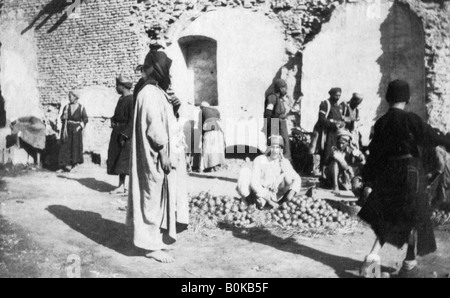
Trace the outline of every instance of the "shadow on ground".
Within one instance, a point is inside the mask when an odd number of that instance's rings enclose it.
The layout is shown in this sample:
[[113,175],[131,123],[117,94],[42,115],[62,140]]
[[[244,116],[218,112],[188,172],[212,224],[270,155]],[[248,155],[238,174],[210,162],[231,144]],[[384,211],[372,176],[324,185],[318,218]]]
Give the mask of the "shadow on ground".
[[94,178],[82,178],[76,179],[78,178],[73,178],[61,175],[59,175],[56,177],[63,179],[74,181],[75,181],[86,187],[99,192],[104,193],[108,193],[116,189],[116,186],[114,186],[110,184],[103,181],[98,180]]
[[51,205],[46,210],[74,230],[82,234],[93,241],[99,244],[126,256],[143,256],[144,252],[134,246],[126,225],[102,218],[100,214],[88,211],[74,210],[64,206],[56,205]]
[[[361,260],[356,260],[345,257],[329,254],[299,243],[293,238],[283,239],[273,234],[270,231],[263,228],[256,228],[246,229],[236,228],[226,223],[222,223],[218,225],[222,229],[232,232],[234,237],[252,242],[259,243],[270,246],[282,251],[300,255],[325,265],[331,267],[339,278],[360,278],[358,274],[360,268],[362,264]],[[396,270],[382,266],[382,272],[393,272]]]

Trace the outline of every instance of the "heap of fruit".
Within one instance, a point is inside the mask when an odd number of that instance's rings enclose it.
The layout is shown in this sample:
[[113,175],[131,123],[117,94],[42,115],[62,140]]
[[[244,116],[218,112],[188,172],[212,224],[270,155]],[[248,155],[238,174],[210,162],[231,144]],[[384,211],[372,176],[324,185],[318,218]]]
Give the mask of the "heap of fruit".
[[344,226],[350,223],[351,220],[348,214],[346,214],[331,207],[325,200],[308,197],[297,197],[288,202],[282,204],[278,210],[270,209],[268,217],[272,222],[277,223],[283,227],[296,227],[315,228],[324,227],[334,223],[338,223]]
[[345,226],[351,222],[350,216],[333,208],[324,200],[304,196],[302,197],[296,197],[291,200],[280,205],[278,209],[263,210],[259,210],[253,205],[248,206],[240,201],[228,196],[214,196],[204,191],[199,194],[191,197],[189,206],[191,214],[205,216],[210,219],[217,219],[231,222],[238,227],[246,227],[256,223],[267,225],[275,224],[285,228],[291,227],[310,228],[314,228],[325,227],[334,224]]
[[200,214],[205,216],[210,219],[218,218],[233,222],[237,226],[247,226],[256,222],[256,212],[257,210],[255,206],[249,206],[244,203],[229,196],[214,196],[208,193],[202,192],[195,196],[191,197],[190,203],[189,205],[191,214]]

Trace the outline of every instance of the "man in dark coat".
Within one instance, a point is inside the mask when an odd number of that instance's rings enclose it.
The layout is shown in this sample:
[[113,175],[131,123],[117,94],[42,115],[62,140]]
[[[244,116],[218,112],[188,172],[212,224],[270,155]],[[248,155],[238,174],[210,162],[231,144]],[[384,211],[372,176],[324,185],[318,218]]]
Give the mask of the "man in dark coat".
[[133,121],[133,94],[131,93],[132,83],[131,79],[120,76],[116,79],[116,90],[121,96],[117,104],[114,115],[111,119],[111,126],[113,130],[111,136],[108,153],[107,168],[108,175],[119,175],[119,187],[111,193],[114,194],[127,192],[127,188],[125,182],[126,176],[129,175],[129,165],[131,145],[131,140],[133,128],[132,119]]
[[436,242],[430,218],[431,214],[426,189],[427,184],[423,164],[420,158],[420,149],[436,147],[442,145],[450,149],[450,139],[438,133],[415,114],[404,111],[406,105],[410,99],[409,84],[400,80],[396,80],[390,83],[386,95],[386,99],[390,106],[389,111],[376,122],[374,129],[374,135],[369,148],[370,153],[367,163],[362,172],[363,181],[372,186],[373,191],[362,208],[359,217],[371,225],[377,237],[371,253],[367,257],[361,270],[362,275],[367,276],[373,267],[380,264],[379,252],[386,242],[400,248],[408,244],[407,254],[400,275],[406,277],[418,277],[422,275],[418,269],[415,255],[423,256],[436,251]]
[[284,148],[284,157],[290,161],[291,161],[290,143],[286,117],[286,108],[283,99],[287,94],[287,85],[285,81],[281,79],[277,79],[274,84],[274,92],[268,95],[265,101],[264,115],[267,125],[267,135],[268,141],[270,136],[274,135],[278,135],[282,136],[286,145]]

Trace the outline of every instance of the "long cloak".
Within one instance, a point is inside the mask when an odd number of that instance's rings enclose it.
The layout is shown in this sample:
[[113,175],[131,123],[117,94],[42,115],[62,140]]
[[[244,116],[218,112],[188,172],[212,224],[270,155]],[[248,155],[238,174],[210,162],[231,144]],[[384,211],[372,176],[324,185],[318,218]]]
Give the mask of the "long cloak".
[[[133,129],[133,95],[128,95],[130,96],[121,97],[118,102],[115,111],[115,113],[111,120],[113,124],[113,130],[111,134],[110,142],[108,151],[107,172],[111,175],[118,175],[120,174],[129,175],[129,165],[131,146],[131,138]],[[125,139],[124,147],[120,143],[120,137]]]
[[[134,233],[134,244],[138,247],[149,251],[160,250],[177,241],[177,232],[186,228],[189,221],[189,214],[187,197],[184,186],[186,171],[184,155],[184,148],[181,144],[179,137],[182,132],[177,124],[172,107],[169,103],[165,94],[159,87],[149,84],[144,87],[138,94],[135,107],[133,124],[134,130],[132,141],[129,196],[127,224],[133,227]],[[158,153],[161,148],[168,151],[172,166],[171,174],[165,176],[158,158]]]

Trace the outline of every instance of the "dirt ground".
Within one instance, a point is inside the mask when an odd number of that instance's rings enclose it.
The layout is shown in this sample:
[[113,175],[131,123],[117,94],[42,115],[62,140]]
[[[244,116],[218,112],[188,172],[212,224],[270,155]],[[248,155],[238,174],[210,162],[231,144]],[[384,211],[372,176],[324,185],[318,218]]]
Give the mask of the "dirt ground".
[[[35,170],[13,171],[0,170],[0,277],[66,277],[72,256],[79,256],[81,263],[81,277],[90,278],[104,277],[213,278],[246,278],[357,277],[357,272],[362,260],[370,249],[374,239],[372,231],[364,226],[347,235],[304,235],[272,229],[241,229],[224,226],[213,229],[189,230],[182,235],[173,254],[177,261],[173,264],[161,264],[143,257],[143,252],[133,247],[125,222],[127,199],[121,196],[113,196],[109,194],[117,182],[117,177],[107,176],[104,169],[95,165],[82,165],[75,173],[65,174]],[[234,194],[237,169],[244,163],[237,163],[225,171],[212,174],[191,174],[187,184],[189,193],[197,193],[203,190],[218,194]],[[441,229],[436,231],[439,249],[437,253],[419,260],[427,276],[446,277],[450,272],[450,231]],[[381,254],[384,271],[396,271],[399,267],[406,251],[387,246]]]

